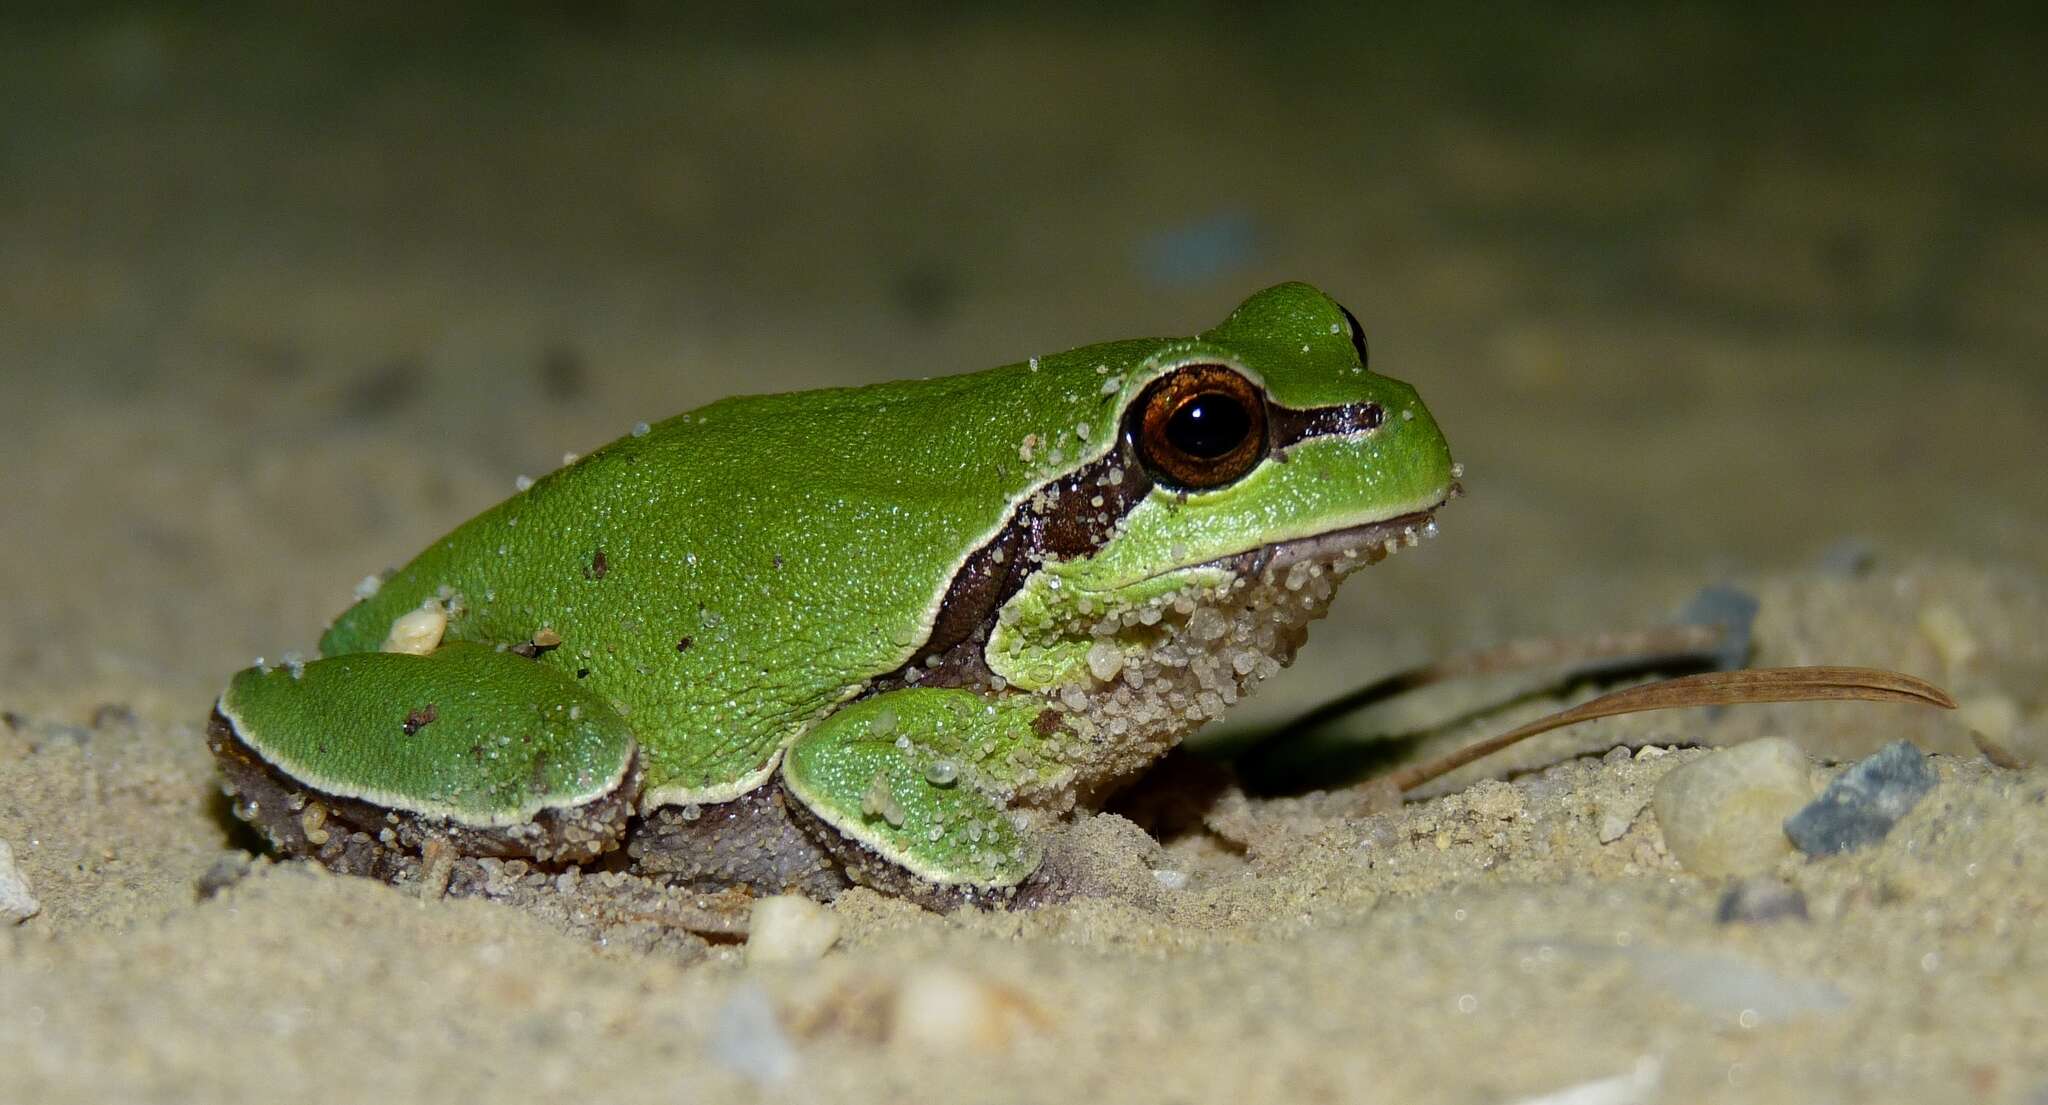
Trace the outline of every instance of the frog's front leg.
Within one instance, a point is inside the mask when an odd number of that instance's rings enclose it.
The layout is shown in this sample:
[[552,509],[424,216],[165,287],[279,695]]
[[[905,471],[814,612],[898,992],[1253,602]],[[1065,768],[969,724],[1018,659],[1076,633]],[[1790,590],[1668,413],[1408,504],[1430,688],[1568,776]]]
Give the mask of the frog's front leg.
[[552,665],[471,643],[449,643],[430,655],[361,652],[275,668],[255,667],[237,674],[219,701],[208,734],[237,811],[286,855],[316,859],[333,870],[396,880],[417,868],[423,852],[437,845],[457,856],[528,858],[548,864],[588,862],[619,844],[633,809],[635,744],[624,718],[604,699]]
[[801,812],[817,820],[820,840],[836,853],[854,880],[937,907],[1006,896],[1039,867],[1042,847],[1011,802],[1020,795],[1055,789],[1066,770],[1058,761],[1058,716],[1041,700],[1024,694],[992,699],[963,689],[907,688],[880,694],[840,709],[794,743],[786,755],[781,777]]

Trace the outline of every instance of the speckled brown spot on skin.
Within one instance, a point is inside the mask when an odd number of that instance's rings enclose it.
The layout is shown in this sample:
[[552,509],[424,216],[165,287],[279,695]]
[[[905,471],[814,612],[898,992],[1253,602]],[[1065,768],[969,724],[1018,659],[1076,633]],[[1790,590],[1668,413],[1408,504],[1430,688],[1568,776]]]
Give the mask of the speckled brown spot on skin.
[[508,651],[529,659],[534,659],[562,645],[563,639],[558,632],[550,627],[542,627],[531,635],[530,639],[510,646]]
[[1047,709],[1035,716],[1031,723],[1032,731],[1042,738],[1049,738],[1060,730],[1065,720],[1058,710]]
[[405,735],[410,736],[415,735],[421,729],[437,720],[438,714],[437,705],[430,703],[408,712],[402,726]]
[[608,556],[602,547],[596,549],[589,564],[584,570],[584,578],[595,581],[604,579],[609,569]]

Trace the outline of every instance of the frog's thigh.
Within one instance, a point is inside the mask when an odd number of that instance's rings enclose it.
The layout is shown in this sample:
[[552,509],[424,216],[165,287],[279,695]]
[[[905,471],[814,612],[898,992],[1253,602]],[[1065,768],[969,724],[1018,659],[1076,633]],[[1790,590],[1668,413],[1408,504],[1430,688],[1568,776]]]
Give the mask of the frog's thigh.
[[[397,653],[347,654],[292,667],[246,670],[236,675],[217,706],[213,743],[246,814],[287,851],[319,856],[332,835],[319,820],[332,812],[347,825],[366,820],[398,825],[418,839],[439,834],[465,852],[579,861],[614,846],[630,812],[634,741],[624,719],[610,704],[547,663],[467,643],[451,643],[426,656]],[[265,798],[288,809],[261,808]]]
[[1014,824],[1006,810],[1003,768],[1011,752],[1037,743],[1030,725],[1038,710],[995,705],[968,691],[912,688],[883,693],[837,711],[797,741],[787,752],[782,770],[787,792],[828,826],[926,882],[951,887],[996,889],[1015,886],[1036,868],[1042,856],[1038,844]]

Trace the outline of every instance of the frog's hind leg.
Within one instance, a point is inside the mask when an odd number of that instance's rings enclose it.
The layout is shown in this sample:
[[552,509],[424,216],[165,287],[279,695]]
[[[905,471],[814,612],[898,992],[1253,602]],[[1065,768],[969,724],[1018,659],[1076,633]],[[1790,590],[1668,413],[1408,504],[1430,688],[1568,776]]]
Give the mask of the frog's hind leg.
[[886,692],[839,710],[802,737],[787,751],[781,774],[793,817],[841,860],[850,879],[935,908],[1006,899],[1038,866],[1043,854],[1039,841],[1013,818],[1008,806],[1019,790],[1040,786],[1060,770],[1046,753],[1051,727],[1040,720],[1048,711],[1042,702],[1021,696],[992,701],[964,689],[912,688]]
[[637,787],[634,741],[624,720],[610,704],[549,664],[474,644],[451,643],[426,656],[397,653],[350,654],[279,668],[251,668],[237,674],[217,704],[208,735],[238,815],[262,831],[282,854],[318,860],[330,869],[395,881],[421,868],[421,856],[521,858],[549,866],[588,862],[617,847],[627,828]]

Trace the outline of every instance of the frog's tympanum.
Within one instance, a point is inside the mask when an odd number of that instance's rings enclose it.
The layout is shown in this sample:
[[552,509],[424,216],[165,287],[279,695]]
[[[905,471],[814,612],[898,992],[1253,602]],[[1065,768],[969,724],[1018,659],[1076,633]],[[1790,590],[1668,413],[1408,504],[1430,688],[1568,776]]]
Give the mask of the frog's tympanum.
[[370,581],[320,640],[321,659],[242,670],[219,699],[209,736],[238,811],[286,854],[397,882],[419,877],[423,853],[634,873],[662,885],[827,895],[858,882],[934,904],[1002,899],[1031,884],[1049,828],[1092,808],[1290,659],[1343,576],[1432,530],[1432,513],[1454,493],[1453,465],[1440,430],[1410,386],[1369,370],[1363,337],[1349,312],[1310,286],[1289,283],[1255,294],[1216,327],[1191,338],[1119,340],[971,374],[846,389],[731,398],[634,432],[558,470],[457,528],[386,578]]

